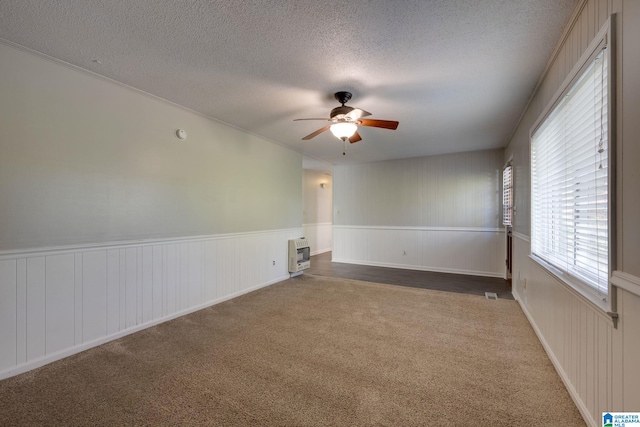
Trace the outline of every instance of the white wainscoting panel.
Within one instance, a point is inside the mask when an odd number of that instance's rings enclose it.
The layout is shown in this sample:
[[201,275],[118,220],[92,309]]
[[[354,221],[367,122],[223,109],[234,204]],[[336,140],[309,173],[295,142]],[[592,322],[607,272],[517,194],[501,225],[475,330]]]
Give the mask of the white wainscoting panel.
[[17,315],[17,268],[15,262],[4,260],[0,262],[0,277],[5,277],[7,281],[7,286],[0,287],[0,343],[0,366],[6,366],[15,365],[17,360],[17,325],[16,321]]
[[332,243],[333,235],[331,222],[327,222],[325,223],[315,223],[303,224],[303,235],[309,242],[311,250],[311,255],[315,255],[327,252],[332,250]]
[[45,256],[45,354],[54,354],[68,348],[72,348],[75,344],[75,257],[73,253]]
[[602,411],[634,411],[640,403],[640,387],[638,383],[640,372],[636,356],[640,350],[640,337],[637,332],[640,321],[640,297],[623,289],[618,290],[618,311],[620,319],[616,330],[610,317],[546,271],[540,265],[529,258],[530,246],[529,241],[515,236],[514,249],[513,292],[586,421],[591,426],[600,425]]
[[301,236],[302,229],[291,229],[166,240],[33,250],[0,254],[0,379],[24,372],[86,349],[288,278],[287,263],[287,240]]
[[334,240],[332,260],[337,262],[390,267],[496,277],[505,277],[505,237],[503,229],[495,228],[431,227],[349,226],[333,226],[333,236]]

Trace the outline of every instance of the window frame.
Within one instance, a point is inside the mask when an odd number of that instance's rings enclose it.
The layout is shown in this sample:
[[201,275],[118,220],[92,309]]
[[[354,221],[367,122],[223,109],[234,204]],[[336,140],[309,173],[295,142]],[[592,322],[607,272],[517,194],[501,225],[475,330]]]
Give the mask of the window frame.
[[[513,227],[514,207],[514,170],[513,163],[511,160],[502,168],[502,209],[503,207],[502,216],[502,225],[505,227]],[[508,196],[510,204],[509,205],[505,205],[506,190],[504,178],[504,175],[508,168],[510,170],[509,183],[509,194]],[[506,212],[508,212],[509,222],[505,222],[506,216]]]
[[[593,305],[609,314],[616,312],[616,298],[615,287],[611,282],[611,277],[616,265],[616,173],[616,96],[617,92],[616,81],[616,70],[615,15],[611,15],[580,58],[542,113],[531,128],[529,134],[529,152],[531,161],[533,135],[559,104],[605,46],[604,52],[608,63],[607,87],[607,109],[608,121],[607,125],[608,149],[608,219],[608,292],[604,299],[598,296],[594,291],[592,287],[574,279],[563,271],[535,255],[530,248],[529,257],[562,283],[566,285],[575,293],[583,297]],[[533,232],[533,189],[532,168],[530,168],[530,222]],[[534,237],[532,231],[531,236],[532,242]]]

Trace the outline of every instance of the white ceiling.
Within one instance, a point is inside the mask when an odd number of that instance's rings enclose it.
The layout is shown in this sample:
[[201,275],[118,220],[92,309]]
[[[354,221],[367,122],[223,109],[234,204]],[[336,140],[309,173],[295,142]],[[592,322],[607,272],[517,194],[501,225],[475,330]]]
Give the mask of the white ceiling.
[[[223,1],[201,0],[0,0],[0,38],[108,77],[297,150],[313,158],[336,164],[355,163],[494,148],[505,146],[578,0],[353,0],[345,1],[285,0]],[[331,96],[337,90],[350,90],[354,96],[348,104],[374,113],[371,118],[401,121],[397,131],[365,127],[359,131],[364,141],[348,146],[346,156],[342,156],[342,143],[327,132],[307,142],[300,138],[325,125],[325,122],[292,122],[295,118],[328,117],[330,109],[339,105]]]

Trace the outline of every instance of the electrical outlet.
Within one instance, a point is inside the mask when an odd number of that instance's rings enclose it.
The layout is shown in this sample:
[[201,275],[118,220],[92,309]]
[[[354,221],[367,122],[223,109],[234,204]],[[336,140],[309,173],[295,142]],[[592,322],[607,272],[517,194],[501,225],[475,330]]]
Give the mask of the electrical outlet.
[[527,285],[527,280],[525,277],[523,280],[523,287],[526,291]]
[[276,264],[275,260],[273,260],[272,263],[273,266],[277,265]]
[[403,252],[403,255],[407,255],[407,253],[405,249]]

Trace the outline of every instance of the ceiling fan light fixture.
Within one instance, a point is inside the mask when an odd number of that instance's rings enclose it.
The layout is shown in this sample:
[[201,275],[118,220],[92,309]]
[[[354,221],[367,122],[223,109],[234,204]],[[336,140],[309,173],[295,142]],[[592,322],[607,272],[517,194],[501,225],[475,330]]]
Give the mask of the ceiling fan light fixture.
[[348,140],[351,144],[363,140],[357,130],[359,126],[381,128],[393,130],[397,129],[399,122],[395,121],[374,119],[364,119],[372,114],[362,109],[344,105],[351,97],[351,93],[347,92],[337,92],[334,97],[343,105],[332,109],[329,118],[308,118],[294,119],[294,121],[307,120],[317,120],[331,123],[302,138],[302,140],[309,140],[326,131],[331,129],[332,134],[345,143]]
[[357,130],[357,126],[355,123],[343,122],[335,123],[330,126],[330,129],[333,135],[340,139],[344,141],[354,135]]

